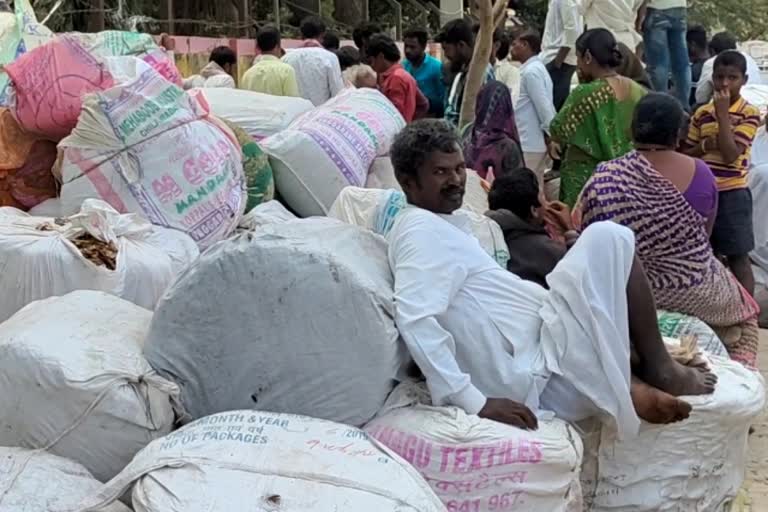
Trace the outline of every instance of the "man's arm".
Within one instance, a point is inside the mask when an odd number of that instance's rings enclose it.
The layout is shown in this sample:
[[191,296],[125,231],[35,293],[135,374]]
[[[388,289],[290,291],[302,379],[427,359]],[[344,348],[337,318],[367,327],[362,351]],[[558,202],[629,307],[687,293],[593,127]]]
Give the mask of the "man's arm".
[[329,88],[331,97],[338,95],[345,87],[340,65],[337,58],[334,57],[333,61],[329,70]]
[[526,82],[526,90],[533,104],[539,120],[541,130],[548,136],[550,124],[555,117],[556,113],[553,102],[553,92],[551,88],[547,86],[549,76],[544,74],[547,72],[539,68],[532,73],[530,72],[525,73],[523,78]]
[[291,97],[299,97],[300,95],[297,81],[295,71],[292,67],[286,68],[286,75],[283,86],[283,90],[284,96]]
[[714,90],[713,77],[713,59],[709,59],[704,63],[697,87],[695,96],[696,98],[696,102],[700,104],[705,104],[712,100]]
[[575,46],[576,41],[583,31],[583,19],[577,3],[572,0],[562,0],[559,6],[561,18],[564,26],[564,41],[565,45],[559,49],[553,63],[556,68],[560,68],[569,54]]

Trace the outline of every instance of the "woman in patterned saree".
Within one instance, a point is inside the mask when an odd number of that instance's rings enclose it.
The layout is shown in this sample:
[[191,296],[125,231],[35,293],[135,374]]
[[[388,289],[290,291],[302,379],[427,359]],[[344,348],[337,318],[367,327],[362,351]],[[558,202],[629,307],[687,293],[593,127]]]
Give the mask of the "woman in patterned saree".
[[565,104],[551,124],[550,129],[553,146],[550,153],[558,153],[561,146],[566,148],[560,170],[561,180],[560,199],[573,208],[581,191],[599,163],[619,157],[632,149],[630,130],[632,115],[635,105],[647,93],[644,88],[630,79],[619,75],[616,69],[623,61],[615,37],[606,29],[593,29],[585,32],[576,42],[578,72],[581,85],[572,91]]
[[600,165],[583,190],[581,202],[583,228],[594,222],[611,220],[631,228],[635,232],[637,254],[645,267],[658,307],[667,310],[694,316],[708,324],[717,332],[732,358],[752,368],[756,363],[758,333],[757,320],[758,308],[754,300],[715,256],[709,241],[709,234],[717,209],[717,190],[713,174],[704,163],[676,152],[680,126],[684,120],[684,113],[677,99],[663,94],[651,94],[638,103],[633,123],[634,150],[624,156]]

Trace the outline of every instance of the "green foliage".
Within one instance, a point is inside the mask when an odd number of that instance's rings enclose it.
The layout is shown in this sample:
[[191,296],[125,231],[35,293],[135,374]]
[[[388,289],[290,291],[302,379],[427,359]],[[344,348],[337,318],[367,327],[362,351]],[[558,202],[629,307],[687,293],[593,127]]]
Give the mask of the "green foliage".
[[702,24],[709,29],[711,34],[723,30],[727,30],[733,33],[740,41],[745,41],[757,39],[768,39],[768,0],[689,0],[689,16],[691,22]]

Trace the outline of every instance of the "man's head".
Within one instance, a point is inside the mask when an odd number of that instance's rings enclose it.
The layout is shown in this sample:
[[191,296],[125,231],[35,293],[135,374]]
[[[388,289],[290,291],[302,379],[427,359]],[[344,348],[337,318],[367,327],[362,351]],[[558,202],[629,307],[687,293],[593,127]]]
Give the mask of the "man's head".
[[235,52],[230,48],[225,46],[221,46],[214,49],[211,54],[209,61],[217,64],[228,74],[232,75],[237,63],[237,57]]
[[340,40],[337,34],[333,32],[326,32],[323,36],[321,43],[326,50],[333,51],[340,49]]
[[466,172],[464,157],[460,147],[458,135],[452,125],[443,120],[425,119],[407,125],[395,138],[390,154],[396,177],[410,203],[418,207],[440,214],[450,214],[461,207],[465,190]]
[[697,62],[705,60],[709,57],[708,37],[706,28],[700,25],[693,25],[688,28],[686,36],[689,58],[691,62]]
[[503,61],[509,57],[511,45],[510,38],[506,30],[499,28],[494,34],[494,49],[493,53],[497,61]]
[[373,34],[382,33],[382,30],[380,26],[374,23],[366,22],[356,27],[353,31],[353,40],[361,54],[361,58],[365,59],[366,50],[369,39]]
[[715,60],[713,71],[713,81],[715,90],[722,91],[728,91],[732,102],[739,99],[742,86],[747,82],[747,62],[745,57],[740,52],[733,50],[728,50],[719,54]]
[[538,33],[534,31],[525,31],[516,37],[511,47],[511,52],[513,57],[516,61],[524,63],[541,52],[541,39]]
[[530,223],[543,224],[543,215],[542,211],[545,201],[536,176],[533,171],[527,168],[523,168],[496,178],[493,183],[488,196],[490,210],[509,210],[522,220]]
[[461,19],[457,19],[446,24],[435,40],[442,45],[443,53],[445,57],[451,64],[451,68],[453,72],[458,72],[463,70],[470,62],[472,57],[474,41],[474,36],[472,27],[468,21]]
[[279,56],[281,48],[281,38],[280,31],[275,26],[267,25],[259,30],[256,39],[258,48],[262,54],[268,54],[276,56]]
[[355,48],[351,46],[345,46],[340,48],[335,52],[339,60],[340,66],[342,71],[354,66],[361,64],[360,56],[360,52]]
[[367,60],[369,65],[379,74],[386,72],[391,66],[399,61],[401,57],[400,52],[393,39],[385,34],[374,34],[369,41],[367,49]]
[[306,40],[309,39],[321,40],[326,32],[326,27],[322,19],[316,16],[310,16],[302,19],[300,26],[300,31],[302,38]]
[[722,32],[713,36],[712,40],[710,41],[709,46],[711,53],[716,56],[723,52],[730,50],[737,50],[737,40],[733,35],[727,32]]
[[426,48],[428,40],[428,34],[426,29],[420,28],[409,29],[403,36],[404,47],[404,51],[406,59],[411,62],[416,64],[420,64],[424,58],[426,53]]

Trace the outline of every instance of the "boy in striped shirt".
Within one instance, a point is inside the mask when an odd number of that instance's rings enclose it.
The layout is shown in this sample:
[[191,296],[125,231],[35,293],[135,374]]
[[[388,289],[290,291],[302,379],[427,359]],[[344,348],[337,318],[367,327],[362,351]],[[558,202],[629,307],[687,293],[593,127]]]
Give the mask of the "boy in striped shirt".
[[739,281],[750,293],[754,295],[754,280],[748,253],[755,247],[752,222],[752,197],[747,182],[747,172],[750,162],[751,146],[761,121],[759,110],[741,97],[741,89],[747,79],[747,62],[743,55],[736,51],[725,51],[718,56],[714,64],[713,80],[715,88],[714,100],[699,108],[691,121],[687,144],[687,154],[704,160],[716,176],[719,193],[718,211],[711,239],[715,253],[725,258],[729,267]]

